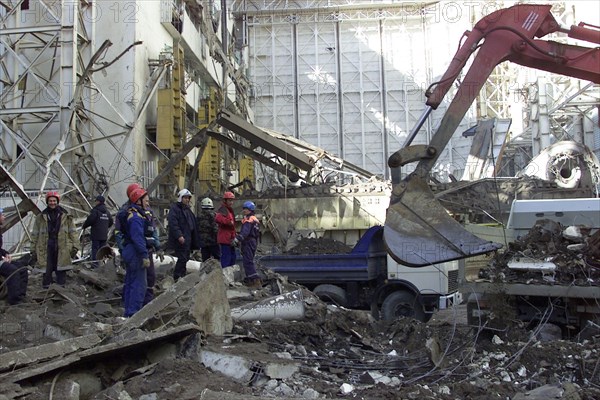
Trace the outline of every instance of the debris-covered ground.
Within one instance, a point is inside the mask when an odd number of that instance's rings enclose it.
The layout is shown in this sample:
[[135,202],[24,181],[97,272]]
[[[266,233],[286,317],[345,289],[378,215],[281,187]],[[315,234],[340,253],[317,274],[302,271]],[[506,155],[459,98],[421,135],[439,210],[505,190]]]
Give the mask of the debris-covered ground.
[[[466,307],[460,306],[438,313],[426,324],[409,319],[392,322],[374,321],[368,312],[347,310],[323,303],[309,292],[265,271],[265,286],[259,290],[249,290],[240,283],[240,276],[231,269],[223,274],[217,263],[209,262],[175,284],[170,277],[172,263],[159,266],[155,300],[129,320],[123,320],[120,296],[123,277],[110,260],[96,271],[83,267],[70,271],[66,287],[51,286],[48,290],[41,290],[41,271],[31,271],[27,303],[12,307],[1,301],[0,372],[0,398],[39,399],[189,399],[316,398],[383,399],[600,399],[600,335],[579,342],[562,340],[542,326],[531,332],[518,323],[494,334],[466,324]],[[283,296],[292,293],[302,306],[302,319],[277,318],[266,320],[231,318],[229,312],[244,306],[255,309],[276,304]]]
[[590,237],[590,230],[583,227],[572,226],[564,227],[552,220],[544,219],[538,221],[525,236],[509,244],[507,251],[497,254],[488,267],[481,270],[480,277],[494,281],[532,283],[532,282],[553,285],[600,286],[600,230]]

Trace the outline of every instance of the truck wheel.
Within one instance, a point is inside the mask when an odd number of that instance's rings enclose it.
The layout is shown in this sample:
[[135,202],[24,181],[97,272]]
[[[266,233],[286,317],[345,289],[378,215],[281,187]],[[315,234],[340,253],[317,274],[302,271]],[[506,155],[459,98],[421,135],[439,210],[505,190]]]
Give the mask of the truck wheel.
[[326,302],[334,303],[336,305],[346,307],[347,303],[347,298],[345,290],[338,286],[329,284],[323,284],[319,285],[313,289],[313,293],[322,300]]
[[424,311],[422,306],[414,294],[404,291],[397,291],[388,295],[384,300],[381,309],[381,315],[383,320],[388,320],[390,321],[398,319],[400,317],[409,317],[423,322],[427,322],[431,318],[431,314],[426,314]]

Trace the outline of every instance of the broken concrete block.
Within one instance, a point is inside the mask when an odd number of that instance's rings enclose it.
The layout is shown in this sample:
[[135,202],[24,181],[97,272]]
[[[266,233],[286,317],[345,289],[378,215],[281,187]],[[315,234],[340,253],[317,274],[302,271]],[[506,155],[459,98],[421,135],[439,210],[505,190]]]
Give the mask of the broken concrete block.
[[120,330],[123,331],[134,329],[140,327],[149,320],[155,317],[168,306],[186,293],[191,289],[195,287],[197,283],[206,279],[209,271],[201,271],[198,273],[189,274],[180,279],[161,294],[154,299],[122,324]]
[[567,394],[565,388],[561,387],[561,385],[556,384],[546,384],[548,385],[541,386],[525,393],[517,393],[513,398],[513,400],[538,400],[555,399],[559,399],[580,400],[581,398],[576,391],[572,391]]
[[268,362],[264,368],[264,372],[269,378],[276,379],[287,379],[293,376],[299,369],[299,365],[295,363],[285,362],[287,363],[279,363],[275,361],[271,361],[273,362]]
[[57,341],[61,341],[74,338],[74,335],[58,326],[51,325],[47,325],[44,331],[44,336]]
[[67,375],[66,378],[67,381],[71,381],[76,383],[78,387],[78,395],[77,399],[86,399],[90,398],[103,389],[103,386],[100,378],[94,374],[89,372],[76,372]]
[[80,385],[75,381],[71,379],[60,379],[57,383],[53,391],[53,396],[59,399],[70,400],[80,400]]
[[223,274],[220,267],[215,269],[207,275],[206,279],[196,285],[193,300],[193,304],[189,312],[194,318],[198,326],[208,335],[215,335],[220,336],[226,333],[230,333],[233,328],[233,323],[226,291],[226,286],[223,278]]
[[235,265],[224,268],[222,268],[222,270],[224,277],[225,282],[227,285],[231,285],[232,283],[241,281],[242,279],[242,274],[239,265]]
[[353,390],[354,392],[354,386],[350,384],[345,383],[343,384],[342,384],[340,388],[340,392],[344,395],[351,393]]
[[444,355],[445,355],[440,343],[437,338],[428,338],[426,342],[426,347],[429,351],[429,355],[432,362],[438,367],[444,366],[445,362]]
[[[569,226],[563,230],[562,234],[564,238],[573,242],[580,243],[582,243],[585,239],[585,237],[583,233],[582,234],[582,227],[574,225],[573,226]],[[583,228],[585,230],[589,233],[590,228]]]
[[206,350],[201,350],[199,356],[199,360],[203,365],[212,370],[223,374],[239,381],[249,382],[254,373],[250,370],[251,362],[240,356]]

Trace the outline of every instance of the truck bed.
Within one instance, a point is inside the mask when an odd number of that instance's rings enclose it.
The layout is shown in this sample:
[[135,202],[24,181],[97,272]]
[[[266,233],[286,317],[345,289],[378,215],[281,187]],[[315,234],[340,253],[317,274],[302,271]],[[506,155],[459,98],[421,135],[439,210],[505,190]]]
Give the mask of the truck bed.
[[285,276],[290,280],[301,284],[312,283],[325,283],[345,281],[366,281],[376,279],[378,275],[386,273],[386,252],[378,252],[378,253],[356,254],[351,253],[343,254],[297,255],[270,255],[262,257],[258,261],[261,265]]
[[366,231],[350,253],[334,254],[303,254],[299,255],[281,254],[266,255],[258,259],[259,264],[282,275],[287,276],[289,280],[302,284],[316,284],[342,282],[364,282],[377,279],[380,275],[387,276],[387,254],[383,246],[383,227],[377,226],[371,228]]

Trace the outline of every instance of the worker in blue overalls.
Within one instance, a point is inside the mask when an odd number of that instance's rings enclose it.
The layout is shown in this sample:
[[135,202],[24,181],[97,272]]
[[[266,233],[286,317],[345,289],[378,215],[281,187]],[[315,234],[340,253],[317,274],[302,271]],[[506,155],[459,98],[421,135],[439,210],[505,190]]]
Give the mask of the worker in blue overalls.
[[126,266],[125,282],[123,290],[124,312],[124,317],[130,317],[143,307],[145,294],[147,289],[147,281],[146,268],[150,266],[150,262],[149,255],[146,243],[145,232],[146,217],[144,209],[149,206],[149,200],[147,192],[143,188],[139,188],[132,191],[129,197],[131,203],[128,211],[126,225],[124,232],[124,243],[123,256]]

